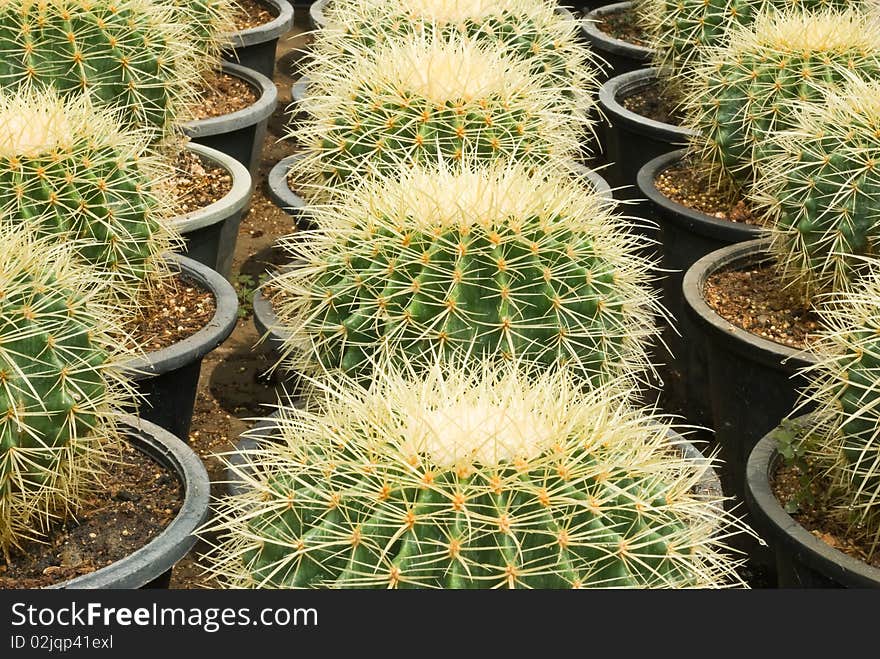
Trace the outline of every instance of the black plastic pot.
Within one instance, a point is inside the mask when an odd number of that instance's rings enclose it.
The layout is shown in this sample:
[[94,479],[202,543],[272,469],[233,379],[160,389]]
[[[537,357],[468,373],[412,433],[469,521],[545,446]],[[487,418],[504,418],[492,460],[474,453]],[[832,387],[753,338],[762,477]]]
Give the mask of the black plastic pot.
[[[875,568],[832,547],[800,525],[783,509],[772,490],[771,482],[781,461],[774,432],[772,430],[758,442],[749,455],[746,473],[746,501],[758,530],[768,542],[775,556],[778,587],[786,588],[803,587],[810,588],[880,588],[880,569]],[[806,415],[792,420],[797,424],[808,429],[811,417]]]
[[232,178],[232,189],[222,198],[205,207],[174,218],[170,221],[185,239],[185,249],[182,253],[190,258],[215,270],[228,279],[231,271],[231,267],[241,219],[247,209],[252,194],[253,186],[251,176],[245,167],[235,159],[223,153],[200,144],[189,143],[186,148],[226,170]]
[[141,417],[167,430],[186,443],[188,439],[203,357],[224,342],[231,333],[237,321],[238,301],[236,292],[230,283],[217,272],[189,258],[171,253],[167,258],[173,268],[213,294],[216,306],[215,315],[201,330],[168,347],[148,353],[125,364],[125,370],[135,382],[138,393],[144,396],[139,412]]
[[169,432],[145,420],[131,416],[124,416],[121,428],[128,441],[139,451],[175,474],[181,483],[184,494],[184,500],[176,516],[162,532],[145,545],[126,557],[96,571],[53,585],[52,589],[113,589],[168,588],[174,565],[189,552],[197,541],[194,531],[208,518],[210,498],[210,484],[208,475],[201,460],[194,451]]
[[253,180],[256,179],[269,118],[276,108],[278,95],[277,89],[272,80],[258,72],[243,66],[229,62],[223,62],[221,68],[223,73],[242,79],[258,91],[258,99],[254,104],[241,110],[217,117],[189,121],[183,124],[183,131],[193,141],[208,146],[233,157],[247,168]]
[[695,331],[685,310],[682,293],[683,275],[697,260],[709,253],[731,244],[757,239],[762,236],[762,229],[756,226],[722,220],[689,208],[671,200],[657,189],[655,182],[657,176],[685,156],[687,150],[681,149],[658,156],[643,165],[638,171],[637,184],[639,195],[647,199],[652,208],[652,216],[659,226],[661,265],[665,271],[662,283],[663,304],[677,322],[678,334],[669,331],[665,340],[673,355],[673,366],[682,374],[683,390],[672,394],[679,397],[691,423],[709,424],[709,412],[705,349],[699,341],[700,333]]
[[685,274],[683,282],[684,301],[694,329],[705,346],[709,396],[712,424],[725,461],[721,473],[726,494],[742,499],[744,495],[746,462],[751,451],[760,439],[791,411],[796,403],[798,390],[807,382],[797,371],[816,362],[810,354],[759,337],[728,322],[708,306],[703,296],[706,281],[715,272],[754,266],[771,260],[766,238],[731,245],[715,251],[699,259]]
[[[646,162],[675,148],[687,145],[694,132],[681,127],[652,120],[630,111],[622,105],[621,100],[654,84],[656,80],[656,68],[648,68],[619,75],[609,79],[601,87],[599,93],[599,104],[609,123],[605,133],[605,155],[611,165],[606,176],[613,187],[627,186],[619,192],[623,198],[638,198],[636,183],[638,172]],[[651,208],[643,206],[646,212]]]
[[258,0],[268,6],[270,13],[276,15],[274,19],[268,23],[247,29],[234,32],[228,36],[233,45],[223,53],[223,58],[254,70],[271,79],[274,75],[278,40],[292,28],[294,17],[294,7],[286,0]]
[[633,2],[622,2],[611,4],[605,4],[590,11],[581,20],[581,30],[585,40],[589,43],[592,49],[608,64],[600,74],[600,81],[605,81],[612,77],[643,68],[649,64],[653,55],[653,49],[644,46],[640,46],[615,38],[599,29],[598,22],[608,15],[629,11],[633,6]]

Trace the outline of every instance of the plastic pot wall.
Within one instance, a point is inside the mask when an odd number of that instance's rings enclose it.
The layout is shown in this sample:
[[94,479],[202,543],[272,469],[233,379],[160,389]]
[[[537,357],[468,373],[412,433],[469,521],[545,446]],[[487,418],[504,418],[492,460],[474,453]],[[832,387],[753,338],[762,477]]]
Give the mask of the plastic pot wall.
[[168,588],[174,565],[190,551],[196,542],[195,530],[208,519],[210,498],[210,484],[208,475],[201,460],[194,451],[169,432],[145,420],[130,416],[121,418],[121,430],[132,446],[176,475],[182,486],[184,500],[176,516],[162,532],[141,548],[108,566],[53,586],[52,589],[107,589]]
[[186,443],[188,439],[203,357],[226,340],[237,322],[238,301],[236,292],[227,280],[206,266],[186,257],[174,254],[167,256],[174,268],[214,295],[216,306],[215,315],[200,331],[168,347],[147,353],[143,356],[125,364],[125,369],[135,382],[138,393],[144,396],[139,412],[141,417],[169,431]]
[[712,424],[725,461],[721,471],[725,492],[742,500],[744,494],[746,463],[750,452],[761,438],[791,412],[806,381],[797,371],[816,362],[814,358],[807,353],[759,337],[729,323],[708,306],[703,296],[706,281],[714,272],[753,266],[769,260],[768,241],[761,239],[736,244],[714,251],[700,259],[686,272],[683,282],[684,301],[695,331],[704,345],[707,358],[708,387]]
[[221,71],[245,81],[257,91],[258,99],[253,105],[225,115],[186,122],[183,126],[183,131],[192,141],[208,146],[233,157],[247,168],[253,180],[256,179],[269,118],[276,108],[278,95],[277,88],[271,79],[249,68],[229,62],[222,62]]
[[184,255],[215,270],[228,279],[230,275],[233,256],[241,220],[249,204],[253,187],[251,176],[246,168],[232,157],[203,145],[190,142],[186,148],[226,170],[232,178],[232,189],[222,198],[205,207],[174,218],[170,221],[185,239]]
[[655,184],[656,177],[666,169],[680,161],[687,151],[683,149],[657,156],[643,165],[636,176],[639,196],[646,198],[652,209],[652,216],[659,226],[661,266],[664,270],[662,282],[662,302],[673,315],[678,333],[668,331],[666,341],[673,355],[673,365],[682,375],[683,389],[671,393],[678,398],[690,421],[699,424],[710,423],[705,349],[700,340],[701,334],[696,331],[689,316],[685,311],[682,289],[684,274],[696,261],[709,253],[728,245],[762,237],[760,227],[722,220],[689,208],[673,201],[658,190]]
[[276,18],[268,23],[244,30],[231,33],[232,48],[224,52],[223,58],[254,70],[271,79],[274,75],[278,40],[292,28],[294,17],[294,8],[288,0],[259,0],[259,2],[270,7],[270,11]]
[[[830,546],[798,523],[784,510],[772,490],[772,484],[777,467],[782,463],[772,430],[758,442],[749,455],[746,476],[746,502],[757,530],[769,544],[775,557],[777,585],[782,588],[880,588],[880,569],[875,568]],[[805,429],[810,427],[809,415],[794,419],[795,424]]]
[[[621,100],[648,87],[656,81],[656,68],[647,68],[613,77],[602,85],[599,92],[599,104],[609,123],[605,133],[605,156],[611,165],[606,175],[613,188],[624,186],[619,192],[621,197],[631,199],[640,197],[636,184],[638,172],[643,165],[651,159],[687,144],[694,133],[681,127],[652,120],[630,111],[622,105]],[[642,204],[640,210],[650,216],[650,207]]]

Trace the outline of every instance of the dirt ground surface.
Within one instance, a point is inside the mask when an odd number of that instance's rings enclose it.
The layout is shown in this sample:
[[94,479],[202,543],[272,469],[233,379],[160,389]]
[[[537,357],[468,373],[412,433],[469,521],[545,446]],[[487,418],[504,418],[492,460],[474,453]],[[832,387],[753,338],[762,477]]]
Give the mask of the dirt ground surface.
[[[272,363],[264,346],[257,344],[259,338],[251,313],[250,294],[260,275],[266,271],[266,261],[275,241],[293,230],[292,219],[269,200],[267,189],[268,171],[280,160],[294,151],[294,144],[284,139],[295,62],[309,41],[306,12],[297,10],[294,28],[279,40],[274,79],[279,95],[277,108],[269,121],[259,172],[249,210],[242,219],[232,267],[232,279],[239,293],[240,318],[230,337],[219,347],[203,358],[199,387],[191,429],[190,444],[206,464],[214,495],[223,494],[223,472],[220,461],[212,455],[230,450],[242,432],[254,425],[253,419],[271,412],[270,407],[278,401],[278,389],[263,376]],[[216,582],[204,573],[198,558],[208,547],[200,542],[174,569],[170,588],[217,588]]]

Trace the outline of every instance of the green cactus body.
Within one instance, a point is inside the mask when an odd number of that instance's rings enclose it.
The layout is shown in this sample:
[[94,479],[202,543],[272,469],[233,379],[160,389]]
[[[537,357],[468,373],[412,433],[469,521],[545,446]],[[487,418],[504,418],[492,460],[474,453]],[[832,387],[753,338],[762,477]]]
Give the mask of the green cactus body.
[[[638,372],[646,367],[645,345],[655,333],[654,314],[661,311],[650,290],[649,262],[638,255],[642,240],[623,229],[623,223],[607,209],[608,201],[575,182],[559,182],[526,173],[520,166],[489,170],[467,167],[461,172],[420,169],[366,184],[342,205],[317,210],[315,220],[326,229],[306,240],[296,235],[289,243],[295,266],[266,285],[282,292],[277,309],[281,325],[291,334],[285,363],[303,369],[316,357],[323,367],[338,368],[361,377],[371,375],[371,356],[383,346],[402,359],[417,361],[440,352],[449,353],[468,345],[477,354],[522,358],[546,365],[573,361],[596,382],[617,371]],[[312,348],[302,352],[303,340]]]
[[150,191],[154,183],[169,174],[156,158],[147,155],[149,145],[143,133],[121,132],[117,125],[119,115],[95,108],[85,96],[65,102],[51,92],[10,95],[0,92],[0,123],[5,131],[0,143],[0,209],[4,210],[3,222],[25,225],[39,234],[60,242],[71,241],[78,256],[100,276],[102,288],[118,302],[136,303],[152,280],[164,271],[162,254],[171,248],[179,238],[168,222],[165,202]]
[[312,49],[343,61],[341,54],[374,49],[390,40],[405,40],[415,35],[447,39],[461,37],[495,45],[510,55],[526,62],[533,73],[542,75],[546,85],[559,89],[568,99],[580,97],[584,100],[597,93],[596,73],[598,62],[587,46],[579,42],[579,28],[577,22],[558,12],[553,4],[531,0],[497,0],[412,2],[408,0],[333,3],[327,13],[330,24],[317,35]]
[[822,102],[826,90],[839,88],[854,76],[869,78],[880,75],[880,37],[867,16],[854,12],[817,11],[804,13],[790,12],[760,14],[752,26],[732,30],[729,42],[725,46],[707,50],[704,62],[694,76],[687,103],[690,127],[701,135],[697,143],[707,161],[719,166],[739,184],[748,187],[756,178],[756,173],[773,149],[771,133],[793,128],[793,101]]
[[819,308],[823,327],[822,333],[812,346],[819,362],[806,372],[809,384],[804,393],[804,399],[814,410],[810,418],[809,432],[820,439],[814,449],[819,465],[836,487],[834,495],[840,498],[840,508],[858,533],[871,535],[875,544],[880,536],[880,433],[880,295],[880,273],[875,269],[851,289],[827,298]]
[[84,0],[9,0],[0,6],[0,87],[10,91],[28,86],[43,88],[54,87],[59,93],[69,96],[88,92],[95,104],[124,109],[120,118],[130,127],[150,127],[156,136],[162,136],[184,112],[192,99],[193,89],[198,80],[186,25],[174,22],[170,7],[141,0],[98,1]]
[[693,74],[693,68],[699,60],[701,48],[721,45],[732,27],[750,25],[761,11],[784,11],[789,9],[810,10],[830,8],[846,8],[860,3],[849,0],[641,0],[635,4],[640,21],[652,36],[650,45],[654,52],[654,64],[660,67],[665,76],[688,80]]
[[291,136],[306,148],[306,156],[297,161],[290,175],[307,195],[312,184],[320,185],[319,193],[327,191],[326,185],[337,186],[397,168],[401,162],[454,162],[477,158],[487,161],[504,159],[533,164],[565,159],[579,153],[581,132],[588,124],[585,117],[573,117],[559,111],[536,78],[520,63],[508,59],[497,49],[464,41],[414,38],[411,42],[390,42],[373,56],[363,55],[343,71],[338,67],[317,67],[308,74],[317,91],[307,97],[303,103],[311,118],[296,125]]
[[402,377],[393,371],[368,392],[347,383],[328,386],[319,398],[321,412],[301,412],[283,407],[274,434],[246,456],[245,492],[221,502],[216,527],[222,542],[210,560],[233,587],[284,588],[473,588],[714,587],[736,583],[733,559],[719,551],[723,512],[719,500],[692,491],[706,467],[689,464],[668,447],[665,424],[639,415],[608,387],[584,393],[561,371],[524,374],[508,363],[505,368],[478,366],[471,372],[433,369],[421,378]]
[[762,186],[752,195],[755,203],[769,207],[774,250],[783,272],[803,286],[808,297],[824,292],[846,290],[877,255],[877,245],[880,238],[880,92],[880,84],[859,82],[827,95],[821,103],[804,104],[797,115],[795,129],[773,135],[774,153],[763,168]]
[[111,356],[120,352],[109,340],[109,311],[93,300],[94,275],[69,268],[65,248],[35,242],[20,231],[0,230],[4,247],[0,260],[0,398],[0,406],[5,412],[0,422],[0,545],[5,553],[24,538],[37,538],[52,520],[78,507],[78,493],[96,477],[105,445],[114,435],[111,413],[125,394],[118,375],[111,376],[107,370],[113,363]]

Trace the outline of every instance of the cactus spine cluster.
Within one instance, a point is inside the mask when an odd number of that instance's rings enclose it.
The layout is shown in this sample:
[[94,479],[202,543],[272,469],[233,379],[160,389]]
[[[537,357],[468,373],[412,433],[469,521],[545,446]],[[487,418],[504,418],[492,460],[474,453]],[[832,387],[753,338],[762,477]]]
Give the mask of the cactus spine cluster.
[[460,37],[496,45],[513,58],[524,61],[532,72],[541,76],[550,91],[555,90],[582,110],[591,104],[598,90],[597,73],[599,62],[587,46],[579,41],[579,25],[571,16],[559,12],[555,4],[541,0],[396,0],[387,1],[367,0],[363,2],[333,2],[326,12],[329,24],[317,34],[311,49],[314,57],[324,63],[346,62],[353,53],[375,50],[379,45],[393,40],[404,41],[416,35],[429,36],[437,35],[446,38]]
[[644,240],[627,231],[605,197],[589,191],[579,182],[555,179],[550,173],[530,174],[521,166],[475,167],[466,163],[456,170],[417,167],[366,183],[342,201],[316,209],[314,218],[321,230],[295,236],[287,243],[295,266],[265,284],[280,292],[276,306],[280,325],[289,335],[285,362],[300,371],[318,361],[323,368],[340,369],[356,377],[372,375],[371,356],[381,349],[400,360],[415,363],[467,347],[474,355],[519,359],[548,366],[571,361],[595,383],[617,373],[640,373],[647,366],[646,345],[657,333],[653,315],[662,312],[651,288],[650,262],[638,254]]
[[0,6],[0,87],[8,91],[25,87],[53,88],[65,96],[88,93],[96,105],[125,109],[120,117],[130,127],[152,127],[155,137],[163,137],[178,120],[184,119],[199,80],[198,64],[189,25],[176,21],[174,6],[143,0],[4,0]]
[[436,588],[487,588],[714,587],[741,584],[734,569],[738,562],[721,548],[730,527],[717,495],[694,491],[709,465],[688,461],[669,447],[667,422],[641,415],[612,386],[586,392],[563,370],[524,373],[516,364],[483,364],[470,369],[433,367],[424,377],[387,369],[368,392],[349,382],[325,381],[316,412],[283,408],[273,436],[246,453],[245,467],[235,469],[244,483],[243,493],[226,499],[206,531],[220,535],[210,561],[213,570],[231,587]]
[[858,535],[867,536],[875,549],[880,539],[880,275],[875,267],[859,284],[848,291],[829,296],[820,307],[824,330],[821,338],[812,347],[818,358],[818,363],[806,372],[809,382],[802,399],[816,410],[809,416],[811,447],[818,464],[830,478],[839,512]]
[[542,82],[521,63],[511,59],[499,48],[457,39],[416,36],[406,42],[387,42],[372,54],[355,57],[344,70],[339,67],[316,67],[308,76],[315,89],[303,102],[310,118],[296,125],[291,136],[307,150],[291,171],[305,194],[319,194],[310,186],[346,188],[352,182],[398,168],[400,163],[455,162],[478,158],[484,161],[503,159],[534,164],[559,161],[579,153],[581,135],[588,122],[585,116],[565,114],[542,88]]
[[756,204],[768,207],[773,248],[784,275],[798,283],[809,298],[818,293],[849,289],[868,264],[866,257],[876,258],[880,228],[880,83],[855,81],[838,92],[827,94],[821,102],[801,105],[796,116],[793,130],[772,134],[773,152],[762,168],[762,179],[752,195]]
[[116,437],[114,418],[124,401],[129,399],[128,387],[113,366],[124,352],[118,347],[122,333],[114,324],[115,313],[95,298],[95,273],[72,266],[66,246],[34,240],[29,233],[0,222],[0,292],[0,407],[5,411],[0,421],[0,547],[8,559],[10,549],[26,539],[38,539],[53,520],[77,509],[81,492],[99,475],[100,464]]
[[176,244],[178,237],[168,221],[165,202],[150,191],[155,182],[166,174],[156,157],[148,155],[149,142],[145,133],[118,129],[121,113],[96,109],[86,96],[64,100],[51,92],[29,92],[12,95],[0,90],[0,209],[3,223],[22,224],[38,235],[73,244],[78,260],[92,267],[102,290],[122,305],[136,303],[150,284],[165,272],[162,254]]
[[869,78],[880,75],[880,35],[867,15],[853,10],[843,11],[824,10],[811,12],[766,12],[757,17],[753,25],[732,29],[725,45],[706,49],[704,60],[692,77],[693,83],[688,92],[687,107],[689,127],[701,135],[697,145],[706,161],[718,166],[737,183],[748,188],[755,179],[763,162],[773,149],[769,136],[775,132],[793,128],[792,101],[821,102],[827,90],[837,90],[854,76]]

